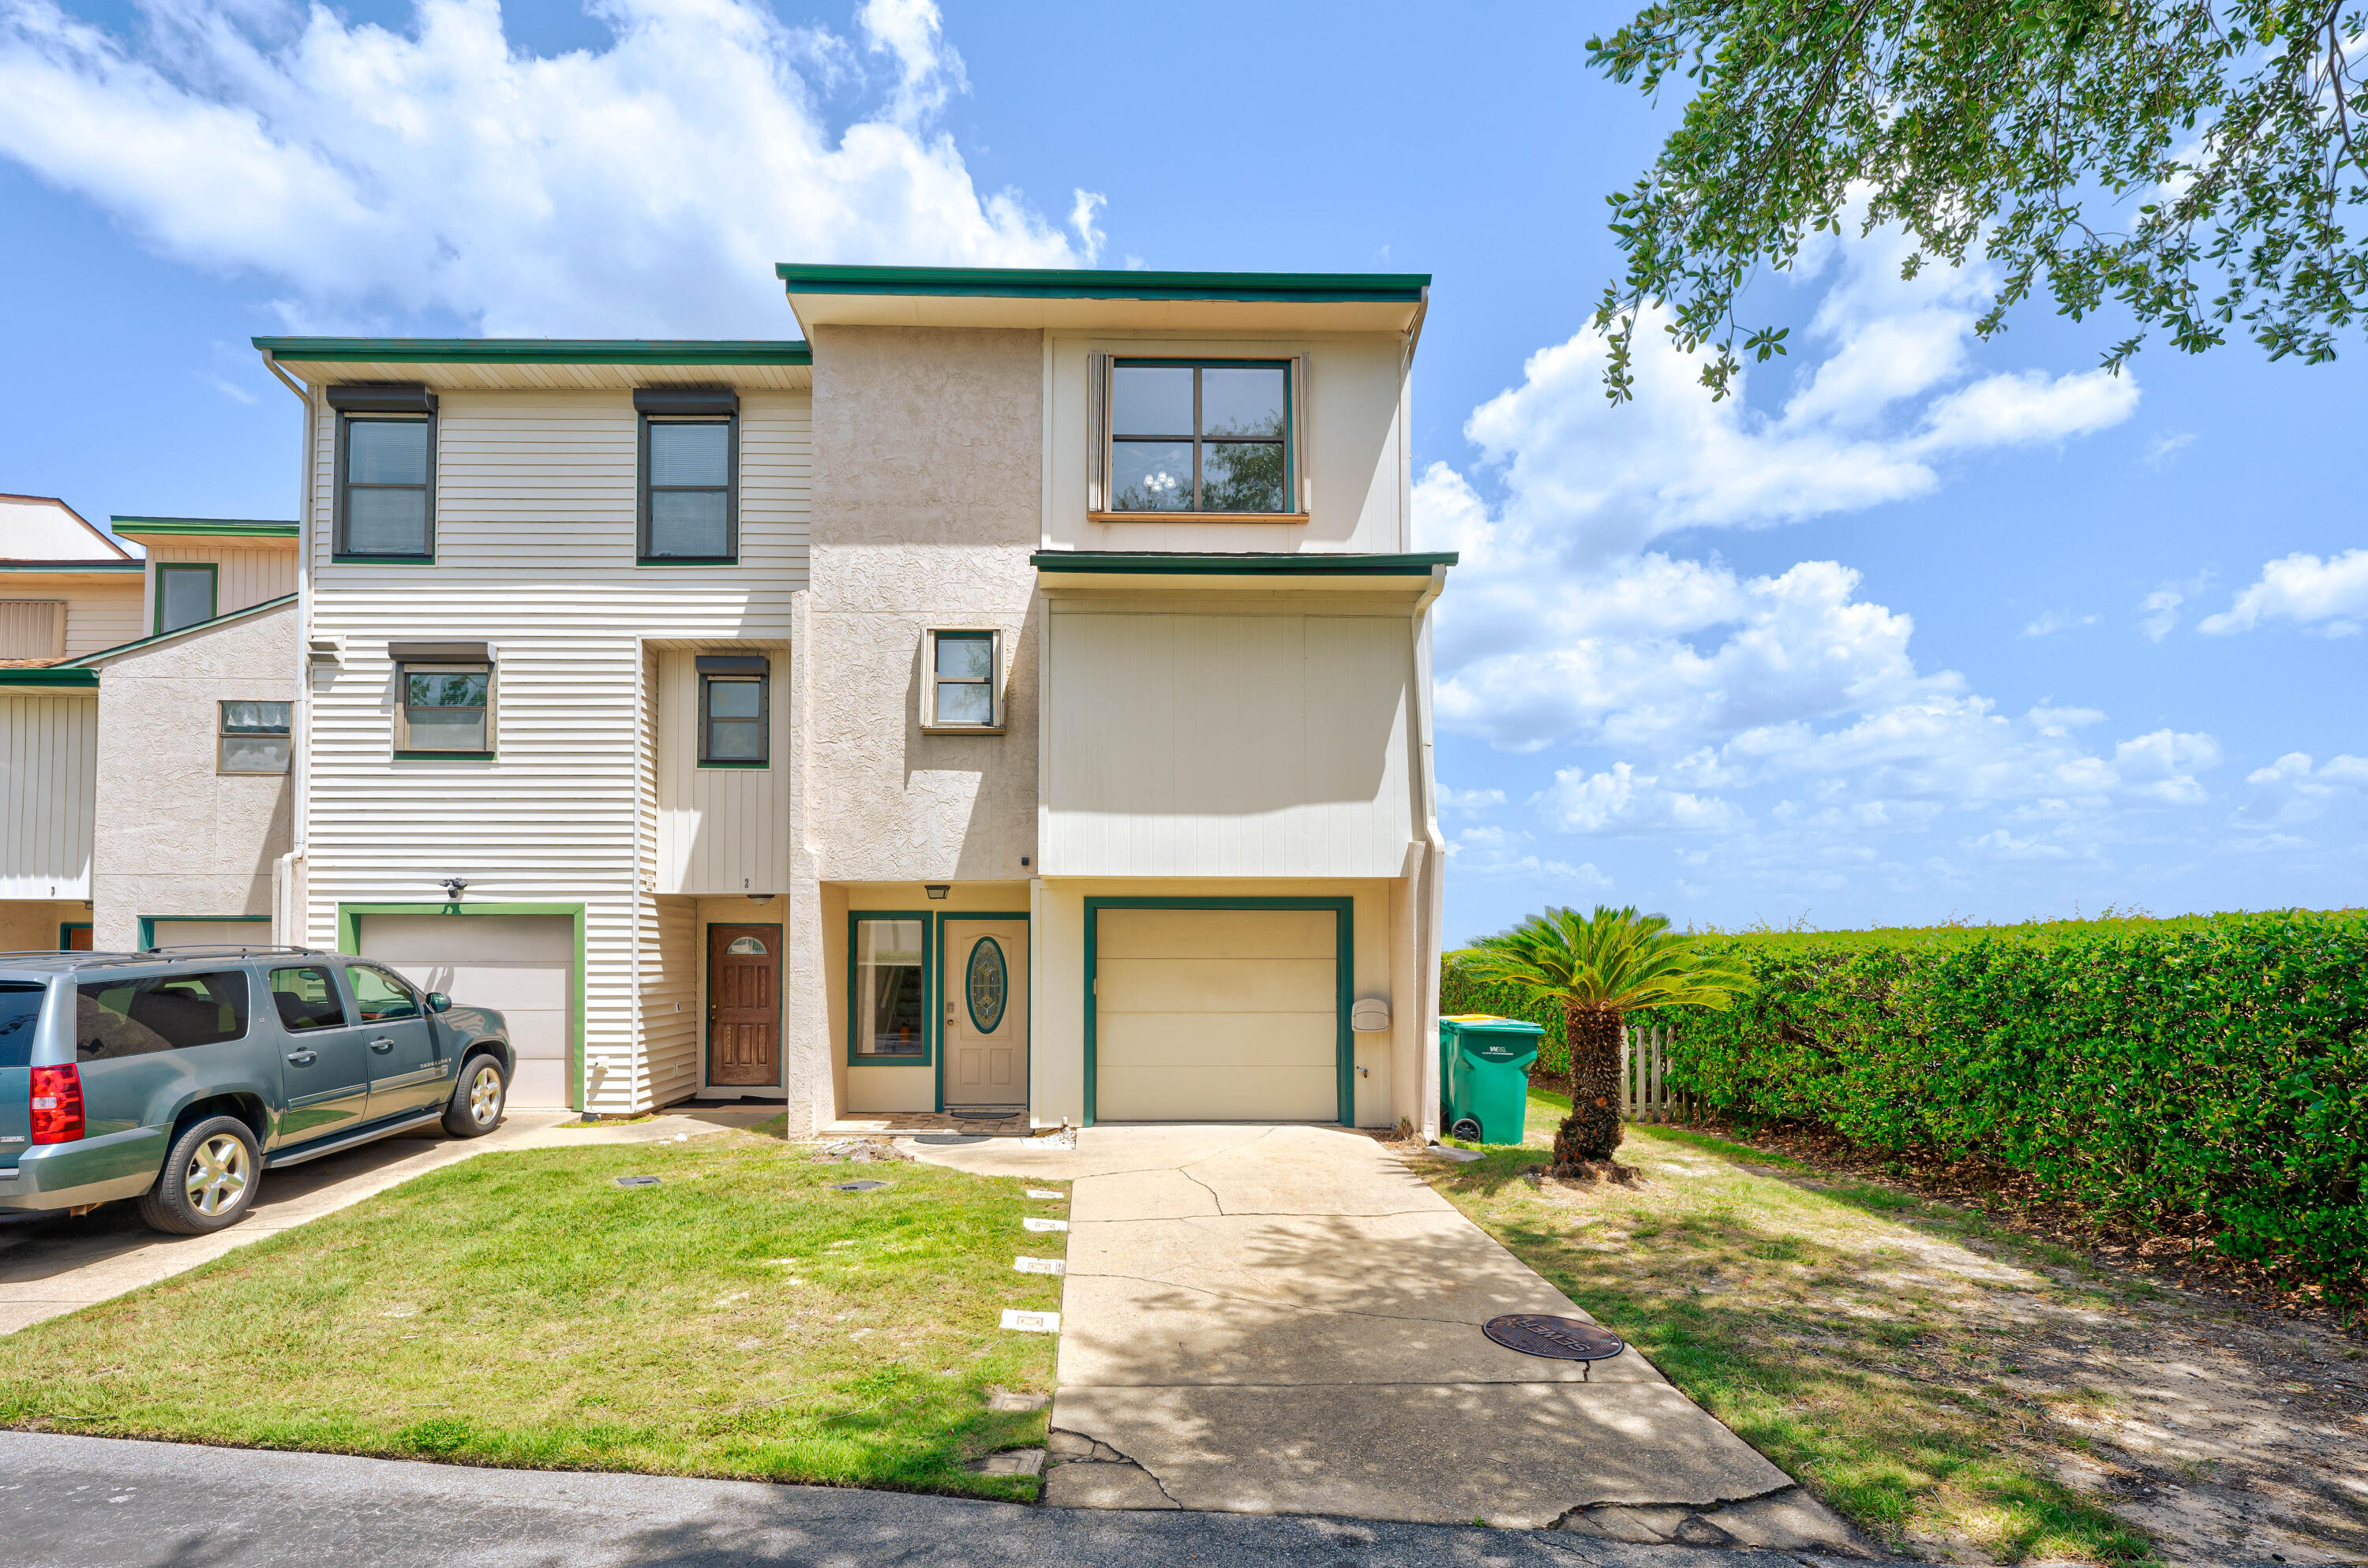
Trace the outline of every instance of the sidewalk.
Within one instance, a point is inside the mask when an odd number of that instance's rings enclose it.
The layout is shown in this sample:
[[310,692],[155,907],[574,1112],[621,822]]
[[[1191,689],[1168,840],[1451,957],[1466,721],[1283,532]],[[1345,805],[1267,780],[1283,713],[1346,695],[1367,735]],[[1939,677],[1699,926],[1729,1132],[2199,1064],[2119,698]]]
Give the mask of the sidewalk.
[[589,1128],[562,1128],[575,1113],[553,1109],[513,1109],[495,1131],[476,1140],[453,1140],[436,1131],[393,1138],[264,1175],[260,1197],[249,1215],[225,1231],[206,1236],[169,1237],[147,1229],[130,1201],[111,1203],[86,1216],[0,1226],[0,1335],[197,1267],[234,1249],[320,1218],[428,1172],[484,1153],[524,1148],[662,1142],[759,1124],[779,1113],[771,1108],[718,1108],[662,1115],[647,1122]]

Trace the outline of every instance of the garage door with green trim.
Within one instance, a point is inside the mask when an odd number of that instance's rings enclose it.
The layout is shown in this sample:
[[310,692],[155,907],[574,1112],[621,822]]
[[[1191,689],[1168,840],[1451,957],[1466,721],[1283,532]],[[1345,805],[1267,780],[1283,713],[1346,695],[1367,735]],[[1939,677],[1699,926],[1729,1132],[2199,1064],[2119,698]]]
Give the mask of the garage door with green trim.
[[1254,1120],[1332,1121],[1338,1119],[1338,919],[1333,910],[1104,908],[1096,912],[1096,1119],[1099,1121]]
[[465,915],[372,914],[359,916],[359,954],[385,961],[424,989],[446,991],[457,1005],[491,1006],[503,1012],[518,1062],[509,1098],[516,1105],[559,1107],[568,1104],[567,1072],[575,986],[574,921],[565,915]]

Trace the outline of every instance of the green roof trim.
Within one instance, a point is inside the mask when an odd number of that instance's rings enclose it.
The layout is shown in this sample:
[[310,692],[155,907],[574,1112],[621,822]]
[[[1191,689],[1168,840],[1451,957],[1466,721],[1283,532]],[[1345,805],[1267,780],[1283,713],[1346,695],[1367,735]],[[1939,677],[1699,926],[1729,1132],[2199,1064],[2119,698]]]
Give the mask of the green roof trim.
[[[106,659],[259,615],[297,602],[299,594],[291,593],[168,631],[156,633],[96,652],[51,667],[59,670],[82,669]],[[90,668],[85,671],[96,680],[97,670]]]
[[714,340],[398,339],[257,336],[250,340],[256,347],[283,360],[322,363],[604,364],[669,366],[806,366],[812,363],[811,347],[803,341]]
[[0,687],[32,687],[67,688],[95,688],[98,682],[98,672],[95,669],[63,665],[0,668]]
[[1030,564],[1042,573],[1195,575],[1350,576],[1429,576],[1434,568],[1452,567],[1458,562],[1458,552],[1408,553],[1255,553],[1047,551],[1032,553]]
[[176,517],[147,517],[117,516],[109,517],[113,531],[124,535],[163,537],[259,537],[296,539],[301,526],[296,522],[256,519],[211,519]]
[[800,265],[784,263],[775,268],[789,293],[929,297],[1315,303],[1386,302],[1420,304],[1431,280],[1430,274],[1236,273],[1101,269],[1023,269]]
[[146,562],[142,560],[100,559],[82,562],[62,561],[15,561],[0,562],[0,572],[60,573],[80,574],[121,572],[126,573],[144,573]]

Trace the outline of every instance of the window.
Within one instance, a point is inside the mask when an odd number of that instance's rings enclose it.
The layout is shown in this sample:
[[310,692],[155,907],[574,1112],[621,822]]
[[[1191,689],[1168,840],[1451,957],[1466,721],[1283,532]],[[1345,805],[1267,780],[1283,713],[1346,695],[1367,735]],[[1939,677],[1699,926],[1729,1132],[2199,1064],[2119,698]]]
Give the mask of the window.
[[203,623],[214,618],[216,599],[216,567],[209,563],[159,563],[156,568],[156,593],[154,631],[160,635]]
[[77,986],[76,1059],[84,1063],[235,1040],[246,1032],[248,992],[246,974],[234,971],[107,981]]
[[290,770],[291,702],[227,701],[218,702],[218,772],[225,774],[285,774]]
[[331,971],[325,966],[311,965],[270,970],[268,983],[283,1028],[291,1033],[346,1027],[348,1022],[345,1005],[337,991]]
[[1003,727],[1000,685],[1000,631],[991,629],[941,629],[925,633],[926,676],[920,725],[925,731],[950,733],[999,733]]
[[31,1049],[48,986],[36,983],[0,983],[0,1069],[27,1067],[29,1063]]
[[436,397],[424,387],[349,385],[327,388],[328,402],[337,412],[336,556],[363,559],[433,560],[433,539]]
[[1284,516],[1293,513],[1292,361],[1183,361],[1165,359],[1118,359],[1108,363],[1107,512]]
[[853,1010],[853,1056],[858,1062],[894,1059],[925,1062],[928,1051],[926,1035],[926,921],[913,918],[858,919],[855,923],[856,993]]
[[377,1023],[422,1016],[419,1002],[409,986],[396,976],[374,965],[347,964],[347,974],[362,1023]]
[[737,399],[729,388],[714,389],[643,389],[634,394],[640,426],[639,559],[644,563],[723,563],[736,561]]
[[769,699],[768,662],[764,656],[700,655],[696,661],[699,687],[700,762],[703,767],[763,767],[769,764]]
[[388,649],[397,669],[397,718],[394,748],[397,757],[486,757],[495,750],[495,710],[496,687],[490,646],[484,642],[389,642]]

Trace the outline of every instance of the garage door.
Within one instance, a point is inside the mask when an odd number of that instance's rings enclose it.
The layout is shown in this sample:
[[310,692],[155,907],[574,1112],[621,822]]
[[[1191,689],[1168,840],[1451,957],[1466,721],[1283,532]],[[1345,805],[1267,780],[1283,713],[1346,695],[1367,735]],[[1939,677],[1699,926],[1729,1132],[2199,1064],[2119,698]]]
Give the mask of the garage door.
[[1338,918],[1332,910],[1147,910],[1103,908],[1096,914],[1096,1119],[1108,1121],[1338,1120]]
[[199,917],[183,918],[157,917],[149,922],[150,941],[153,946],[242,945],[268,946],[271,941],[271,926],[268,918],[256,920]]
[[567,1066],[575,988],[575,927],[571,917],[542,915],[375,915],[360,916],[359,953],[384,961],[424,989],[446,992],[457,1006],[486,1006],[504,1012],[518,1062],[509,1098],[519,1106],[564,1107],[568,1101]]

